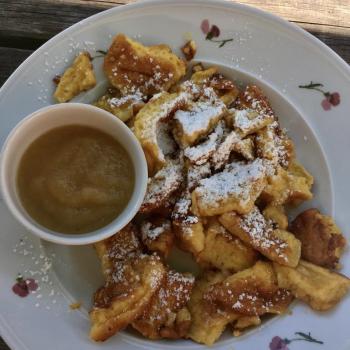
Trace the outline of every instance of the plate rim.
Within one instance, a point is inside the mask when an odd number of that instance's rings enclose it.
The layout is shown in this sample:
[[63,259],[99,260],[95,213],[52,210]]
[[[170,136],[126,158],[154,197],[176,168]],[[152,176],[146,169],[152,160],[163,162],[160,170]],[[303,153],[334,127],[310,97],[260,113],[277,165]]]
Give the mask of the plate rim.
[[[306,41],[325,54],[336,64],[335,67],[345,73],[347,80],[350,81],[350,65],[337,53],[319,39],[298,25],[270,12],[246,4],[242,4],[225,0],[140,0],[137,2],[118,6],[107,9],[86,18],[68,27],[51,38],[27,57],[6,80],[0,89],[0,100],[5,92],[22,72],[26,68],[28,61],[39,55],[50,47],[55,41],[62,39],[66,34],[73,33],[81,26],[112,14],[113,13],[120,13],[125,11],[140,10],[140,9],[159,5],[164,6],[192,6],[197,4],[220,8],[234,8],[240,11],[275,22],[288,29],[304,37]],[[29,349],[20,339],[14,329],[9,326],[3,316],[0,313],[0,335],[12,350],[27,350]]]

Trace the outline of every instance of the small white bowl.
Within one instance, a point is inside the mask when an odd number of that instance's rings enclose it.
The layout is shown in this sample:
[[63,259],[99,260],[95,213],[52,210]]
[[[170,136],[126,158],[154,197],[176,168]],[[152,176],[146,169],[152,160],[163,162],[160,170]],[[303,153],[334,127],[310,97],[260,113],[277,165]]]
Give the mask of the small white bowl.
[[[23,119],[10,133],[3,146],[0,167],[1,177],[0,181],[4,199],[9,209],[17,220],[31,232],[43,239],[57,243],[69,245],[77,245],[90,244],[108,238],[128,224],[137,212],[143,200],[146,191],[148,174],[146,160],[142,149],[137,139],[128,127],[116,117],[108,112],[93,106],[79,103],[66,103],[45,107],[35,112]],[[83,234],[64,234],[47,229],[31,218],[22,205],[17,190],[16,179],[18,166],[23,154],[31,143],[41,135],[54,128],[73,124],[94,127],[114,137],[127,151],[133,163],[135,175],[134,191],[129,202],[123,211],[110,224],[97,230]]]

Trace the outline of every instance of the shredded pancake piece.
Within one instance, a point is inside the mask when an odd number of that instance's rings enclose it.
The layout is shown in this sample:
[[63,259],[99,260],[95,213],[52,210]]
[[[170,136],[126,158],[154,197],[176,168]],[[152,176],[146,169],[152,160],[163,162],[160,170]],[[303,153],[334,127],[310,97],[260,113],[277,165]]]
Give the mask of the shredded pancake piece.
[[165,92],[155,97],[153,97],[138,113],[135,118],[134,128],[134,132],[141,144],[145,153],[150,172],[151,173],[160,169],[166,164],[165,155],[159,144],[162,141],[160,135],[163,129],[159,129],[159,124],[171,118],[176,110],[182,108],[190,101],[191,97],[187,92],[176,93],[170,94]]
[[220,282],[209,287],[208,291],[203,296],[205,300],[213,306],[225,311],[229,311],[250,316],[259,316],[268,313],[280,313],[285,312],[288,306],[293,299],[292,293],[285,289],[278,289],[277,280],[271,263],[263,262],[259,261],[252,267],[232,275]]
[[141,233],[142,241],[147,247],[150,251],[159,253],[160,256],[166,257],[168,256],[173,245],[174,236],[172,231],[171,224],[170,220],[157,216],[144,220],[141,224]]
[[94,105],[111,113],[120,119],[124,122],[126,122],[133,118],[138,112],[145,104],[145,97],[138,91],[132,94],[122,96],[120,92],[114,88],[108,88],[107,93],[100,97],[94,104]]
[[346,240],[338,227],[330,216],[323,215],[316,209],[308,209],[297,216],[292,222],[290,226],[290,229],[301,242],[302,246],[301,250],[302,258],[317,265],[332,269],[333,268],[338,268],[340,256],[346,245]]
[[229,114],[227,116],[229,123],[232,124],[236,131],[243,137],[256,132],[264,127],[265,127],[274,121],[273,116],[270,115],[260,114],[255,110],[249,109],[245,109],[241,110],[237,109],[231,109]]
[[207,269],[208,268],[213,267],[220,270],[227,271],[239,271],[247,268],[253,265],[256,261],[258,255],[256,251],[249,247],[238,238],[231,235],[216,219],[212,219],[205,229],[205,246],[198,256],[197,259],[201,266]]
[[194,254],[195,256],[203,250],[205,237],[204,232],[203,225],[199,217],[193,214],[191,210],[191,205],[192,203],[190,193],[186,190],[179,198],[177,202],[174,207],[172,215],[172,223],[175,235],[178,239],[178,242],[181,248]]
[[105,240],[99,242],[95,244],[95,248],[102,265],[102,270],[105,277],[108,277],[113,270],[116,264],[127,259],[133,259],[138,257],[142,252],[138,229],[134,224],[130,223],[128,225],[111,237]]
[[244,91],[241,92],[235,102],[235,107],[241,110],[244,109],[251,109],[257,111],[261,115],[271,116],[274,120],[275,118],[273,111],[269,102],[267,98],[259,87],[255,85],[247,85]]
[[208,137],[208,139],[203,142],[191,147],[184,148],[184,156],[189,159],[190,162],[196,165],[200,165],[205,163],[209,160],[216,150],[219,144],[224,133],[224,122],[220,121],[212,133]]
[[173,221],[184,224],[194,224],[198,222],[199,220],[197,216],[192,213],[191,212],[191,198],[190,193],[186,191],[186,192],[182,194],[176,203],[173,210],[172,217]]
[[193,191],[198,185],[200,181],[202,179],[210,177],[212,173],[210,163],[208,162],[201,165],[190,165],[187,170],[187,188],[189,191]]
[[282,288],[287,288],[297,298],[307,303],[312,309],[320,311],[325,311],[330,309],[339,303],[342,298],[346,295],[350,287],[350,279],[340,274],[331,271],[327,269],[313,264],[304,260],[300,260],[300,262],[296,268],[284,266],[274,263],[273,265],[277,275],[278,285]]
[[187,110],[179,110],[174,114],[175,125],[174,134],[178,142],[183,147],[191,146],[200,138],[206,136],[215,127],[219,120],[223,117],[227,110],[225,104],[217,98],[215,92],[210,88],[204,89],[204,93],[198,101],[191,104]]
[[257,155],[262,158],[270,160],[275,167],[279,164],[280,165],[285,168],[289,167],[290,162],[294,157],[294,148],[292,143],[283,130],[279,126],[278,122],[274,120],[274,122],[258,131],[255,139],[256,145]]
[[191,292],[194,284],[194,277],[190,274],[185,274],[170,270],[167,273],[163,283],[159,290],[153,297],[149,305],[144,311],[140,317],[132,323],[133,327],[146,337],[152,339],[170,338],[175,339],[185,336],[191,323],[191,317],[189,312],[186,307],[187,302],[189,301]]
[[212,158],[212,162],[214,165],[214,169],[218,170],[219,169],[223,167],[228,162],[231,152],[235,149],[237,144],[241,142],[241,138],[235,131],[231,131],[224,139],[223,141],[218,147]]
[[235,162],[227,165],[223,171],[214,175],[210,178],[201,180],[198,187],[192,192],[193,211],[202,216],[211,216],[221,214],[233,210],[243,214],[249,212],[253,207],[255,201],[265,186],[266,180],[265,167],[261,159],[257,159],[249,163]]
[[121,262],[116,265],[113,271],[108,277],[104,286],[97,290],[94,296],[94,305],[90,313],[90,317],[92,325],[90,333],[90,337],[96,341],[103,341],[124,328],[142,314],[142,313],[149,304],[153,296],[159,289],[166,273],[163,265],[160,261],[158,257],[141,255],[138,258]]
[[104,59],[104,71],[110,82],[113,86],[117,88],[125,95],[133,93],[137,90],[141,91],[144,95],[152,95],[159,92],[166,91],[183,77],[185,73],[186,63],[176,56],[167,45],[160,45],[147,47],[129,38],[122,34],[118,34],[115,38]]
[[171,161],[169,160],[166,166],[156,173],[153,177],[149,179],[148,183],[147,192],[143,202],[140,209],[140,213],[149,213],[159,208],[164,206],[165,203],[171,196],[180,186],[183,180],[183,166],[180,162],[176,161]]
[[233,212],[229,212],[222,215],[219,218],[220,223],[230,232],[241,239],[244,242],[248,244],[270,259],[284,265],[295,267],[299,262],[301,251],[301,246],[300,241],[295,238],[294,235],[286,231],[279,229],[274,230],[270,222],[267,222],[256,206],[250,213],[240,216]]
[[96,80],[91,59],[91,57],[88,52],[81,52],[75,59],[71,67],[66,70],[63,75],[59,80],[59,82],[54,94],[55,99],[60,103],[67,102],[79,94],[83,91],[86,91],[92,88],[96,85]]
[[227,324],[235,320],[240,316],[236,313],[223,311],[218,309],[208,308],[208,302],[203,297],[210,288],[211,286],[223,281],[227,276],[223,273],[209,271],[199,279],[197,279],[188,305],[191,315],[191,326],[188,333],[188,337],[199,343],[202,343],[209,346],[213,344],[221,335],[225,329]]

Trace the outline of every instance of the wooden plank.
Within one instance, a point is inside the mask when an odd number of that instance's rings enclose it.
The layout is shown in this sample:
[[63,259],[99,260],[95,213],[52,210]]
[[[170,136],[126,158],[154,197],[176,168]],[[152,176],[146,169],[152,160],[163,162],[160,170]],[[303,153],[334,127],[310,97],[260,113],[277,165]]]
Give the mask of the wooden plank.
[[[100,4],[109,1],[117,1],[115,0],[110,0],[88,1],[88,6],[83,4],[86,0],[60,0],[59,2],[52,0],[10,0],[0,0],[0,47],[18,47],[24,49],[35,49],[45,42],[49,38],[58,33],[67,27],[87,17],[102,10],[102,7],[97,7],[94,3]],[[322,40],[344,58],[348,62],[350,62],[350,28],[338,27],[314,24],[299,22],[298,24]],[[133,1],[131,0],[117,0],[118,4]],[[12,58],[9,63],[5,63],[5,69],[13,64]],[[17,63],[21,59],[22,55],[20,53],[19,56]],[[1,57],[1,63],[7,57]],[[249,0],[251,2],[258,0]]]
[[28,50],[11,48],[0,47],[0,87],[20,64],[32,53],[32,50]]
[[118,5],[133,3],[139,1],[143,1],[141,0],[46,0],[56,4],[57,2],[67,4],[74,4],[87,5],[93,6],[100,7],[104,9],[112,7]]
[[41,0],[0,0],[0,46],[16,47],[12,42],[17,42],[19,38],[26,38],[34,43],[34,48],[73,24],[87,17],[102,11],[102,9],[93,5],[71,4],[66,3]]
[[[61,0],[58,2],[54,0],[0,0],[0,46],[15,47],[36,48],[45,41],[69,26],[89,16],[99,12],[106,8],[124,3],[134,2],[131,0]],[[292,0],[283,1],[282,5],[276,5],[277,1],[269,2],[262,0],[240,0],[242,2],[256,6],[273,12],[290,20],[297,21],[302,25],[313,24],[322,24],[327,26],[322,32],[326,32],[329,24],[333,26],[331,28],[332,33],[343,36],[343,28],[350,28],[350,6],[346,6],[345,2],[349,3],[349,0],[302,0],[298,1]],[[336,23],[343,25],[339,27],[334,25]],[[17,42],[21,40],[21,47]],[[329,5],[334,3],[334,8]],[[334,20],[337,16],[338,21]],[[329,20],[326,19],[329,14]],[[350,30],[348,35],[350,39]],[[309,12],[313,12],[312,16]]]
[[[73,24],[108,7],[133,2],[133,0],[94,0],[90,1],[82,0],[61,0],[58,2],[54,0],[0,0],[0,46],[15,47],[36,48],[48,39]],[[350,39],[350,6],[346,6],[344,1],[348,2],[350,0],[322,0],[325,6],[321,6],[321,0],[315,0],[319,5],[313,7],[314,16],[303,15],[304,11],[299,11],[299,7],[291,3],[300,4],[300,8],[305,9],[305,13],[308,14],[307,8],[311,8],[311,4],[313,0],[307,0],[299,1],[289,0],[278,6],[273,2],[275,4],[268,4],[267,1],[257,0],[242,0],[241,2],[251,4],[271,11],[288,19],[296,21],[306,28],[308,24],[324,24],[326,28],[320,28],[320,32],[325,33],[328,27],[333,34],[344,36],[344,28],[349,29],[348,36]],[[342,12],[341,19],[336,23],[347,24],[347,26],[339,27],[332,25],[330,28],[328,25],[336,22],[333,17],[339,12]],[[334,10],[328,24],[326,22],[327,14],[331,12],[329,4],[334,1]]]
[[344,27],[350,28],[350,4],[349,0],[285,0],[281,1],[271,0],[239,0],[238,2],[257,7],[277,15],[291,21],[301,22],[315,24],[320,24]]
[[327,26],[322,25],[318,25],[306,23],[296,23],[309,32],[314,35],[323,42],[331,48],[343,58],[346,62],[350,64],[350,28],[336,28]]
[[[67,27],[92,14],[100,11],[101,7],[92,6],[89,0],[89,6],[83,6],[77,2],[85,0],[62,0],[58,3],[51,0],[27,1],[29,0],[11,0],[13,6],[9,6],[7,0],[0,0],[0,87],[6,79],[19,64],[35,49],[49,38]],[[350,64],[350,28],[337,27],[305,23],[297,23],[323,41],[335,51]],[[118,0],[119,3],[124,2],[130,2],[130,0]],[[21,14],[16,14],[20,7],[22,7]],[[67,1],[72,2],[67,5]],[[17,50],[16,47],[22,48]],[[17,27],[14,31],[13,27]],[[6,3],[6,6],[1,6]],[[10,32],[7,36],[7,31]]]
[[[253,6],[275,14],[291,21],[303,22],[346,27],[350,28],[350,0],[285,0],[281,1],[275,0],[227,0],[229,1],[241,3]],[[62,2],[72,4],[87,4],[107,8],[117,4],[134,2],[137,0],[59,0]]]

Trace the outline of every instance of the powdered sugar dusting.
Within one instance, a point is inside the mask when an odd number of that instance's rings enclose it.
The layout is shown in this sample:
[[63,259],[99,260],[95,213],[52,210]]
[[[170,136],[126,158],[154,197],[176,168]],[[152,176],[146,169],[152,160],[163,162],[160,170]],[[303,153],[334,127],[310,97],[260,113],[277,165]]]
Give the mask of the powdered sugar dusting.
[[177,147],[176,143],[174,139],[171,134],[171,130],[170,123],[165,122],[161,122],[158,124],[157,131],[157,142],[161,150],[165,156],[173,154],[176,151]]
[[240,203],[244,204],[251,200],[251,194],[252,184],[256,181],[264,177],[266,169],[261,159],[257,159],[253,162],[247,164],[239,162],[227,165],[223,171],[214,175],[210,178],[201,180],[198,187],[196,188],[195,192],[199,200],[206,206],[216,208],[222,206],[225,201],[231,197],[235,197]]
[[138,90],[136,90],[135,93],[126,95],[119,98],[115,97],[110,98],[108,101],[111,107],[118,107],[122,106],[126,104],[132,104],[130,105],[141,103],[143,103],[143,99],[146,97]]
[[143,315],[140,319],[152,324],[152,328],[159,329],[163,324],[167,327],[175,327],[176,314],[180,309],[184,307],[189,300],[194,282],[194,276],[187,274],[183,274],[172,270],[168,271],[164,282],[155,296],[152,300],[150,307]]
[[145,241],[148,240],[154,240],[158,238],[159,236],[168,231],[171,229],[171,224],[169,220],[165,220],[160,224],[162,225],[158,226],[148,221],[143,222],[141,226],[142,239]]
[[181,185],[183,178],[183,166],[178,162],[172,161],[168,161],[165,167],[156,173],[154,177],[150,178],[148,184],[147,192],[140,210],[144,209],[148,206],[161,206],[164,201]]
[[167,274],[166,288],[162,288],[159,295],[160,305],[164,307],[167,313],[175,312],[185,305],[189,301],[190,295],[194,282],[194,277],[191,275],[187,275],[171,270]]
[[198,223],[199,221],[198,217],[192,214],[190,210],[191,208],[192,201],[191,200],[191,196],[189,192],[185,192],[179,199],[176,203],[173,211],[172,216],[173,221],[177,222],[184,225],[190,225]]
[[216,170],[222,168],[227,161],[228,161],[231,151],[234,150],[236,144],[240,142],[242,140],[239,136],[235,131],[231,131],[225,138],[221,144],[219,146],[214,154],[213,153],[212,162]]
[[272,228],[266,221],[264,217],[260,212],[258,208],[255,207],[251,212],[243,216],[240,222],[240,226],[245,232],[249,234],[250,239],[253,246],[266,249],[277,244],[271,238]]
[[200,165],[192,165],[188,168],[187,177],[187,187],[189,191],[191,191],[196,187],[197,187],[200,181],[201,180],[210,176],[212,172],[211,171],[210,163],[208,161],[207,163]]
[[140,254],[140,243],[138,238],[136,235],[136,230],[133,225],[129,225],[122,230],[118,232],[119,233],[108,240],[107,246],[107,250],[105,258],[114,261],[118,261],[123,260],[126,258],[134,258]]
[[268,251],[271,247],[276,252],[278,256],[286,261],[289,261],[284,251],[288,246],[286,242],[276,237],[274,234],[273,228],[270,222],[266,221],[263,215],[262,215],[256,206],[251,212],[241,217],[240,226],[249,236],[251,245],[256,249],[263,252]]
[[193,164],[200,165],[205,163],[212,156],[216,149],[223,135],[224,131],[224,122],[220,121],[214,130],[209,136],[207,140],[195,146],[185,148],[184,153],[185,157],[187,157]]
[[202,95],[206,97],[206,100],[200,100],[192,105],[190,109],[185,111],[179,109],[175,114],[174,119],[178,122],[181,127],[181,132],[189,137],[193,137],[195,134],[197,138],[201,136],[205,136],[210,130],[211,125],[218,119],[221,117],[226,110],[226,106],[222,101],[217,98],[212,88],[205,88],[204,91],[204,95]]
[[141,111],[136,118],[135,124],[136,124],[141,113],[148,113],[152,115],[152,117],[142,118],[142,126],[139,137],[155,144],[157,144],[157,131],[158,123],[172,115],[172,113],[191,100],[191,96],[186,92],[182,92],[169,98],[161,105],[154,105],[154,109],[153,107],[152,110],[149,104],[156,101],[161,98],[169,95],[164,95],[168,93],[159,94],[157,97],[155,96],[149,101],[144,110]]
[[248,109],[241,110],[230,110],[234,115],[234,127],[238,129],[242,134],[244,136],[257,131],[263,127],[267,125],[273,121],[272,117],[270,115],[258,113],[256,110]]
[[180,90],[186,92],[190,94],[195,98],[196,98],[200,95],[201,91],[201,87],[194,83],[190,80],[188,80],[186,81],[180,85]]
[[256,137],[258,152],[260,156],[269,160],[275,167],[279,164],[284,167],[288,167],[289,161],[290,156],[285,144],[287,137],[284,131],[281,130],[277,121],[275,121],[269,125],[265,128],[260,131]]

